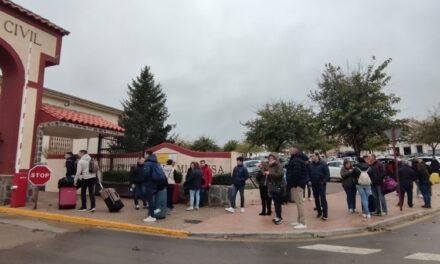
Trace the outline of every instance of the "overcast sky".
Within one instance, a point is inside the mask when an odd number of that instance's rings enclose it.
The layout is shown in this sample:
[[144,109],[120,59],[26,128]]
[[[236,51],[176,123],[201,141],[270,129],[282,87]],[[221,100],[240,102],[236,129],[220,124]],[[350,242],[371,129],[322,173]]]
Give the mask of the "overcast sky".
[[401,116],[424,117],[427,111],[440,101],[440,1],[335,1],[256,1],[223,0],[213,1],[204,0],[196,1],[156,1],[132,0],[118,1],[102,0],[98,1],[16,0],[17,3],[47,18],[71,32],[63,41],[61,64],[46,70],[45,86],[57,90],[119,108],[126,93],[126,85],[138,74],[143,66],[149,65],[168,97],[169,122],[178,124],[175,132],[185,139],[193,139],[201,135],[212,136],[220,145],[229,139],[241,139],[245,129],[239,124],[254,117],[256,108],[270,100],[284,98],[311,105],[307,95],[311,89],[315,89],[325,63],[330,62],[344,66],[350,65],[354,67],[360,62],[368,63],[373,54],[381,61],[388,57],[394,58],[389,70],[392,80],[389,90],[399,95],[403,99],[399,106],[402,111]]

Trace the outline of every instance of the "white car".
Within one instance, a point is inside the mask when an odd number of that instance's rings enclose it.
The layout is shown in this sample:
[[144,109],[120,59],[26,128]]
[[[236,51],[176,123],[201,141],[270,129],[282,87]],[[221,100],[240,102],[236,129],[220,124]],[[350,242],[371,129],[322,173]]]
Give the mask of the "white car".
[[329,168],[330,174],[330,181],[333,180],[341,181],[342,179],[340,172],[343,165],[343,160],[334,160],[327,163]]

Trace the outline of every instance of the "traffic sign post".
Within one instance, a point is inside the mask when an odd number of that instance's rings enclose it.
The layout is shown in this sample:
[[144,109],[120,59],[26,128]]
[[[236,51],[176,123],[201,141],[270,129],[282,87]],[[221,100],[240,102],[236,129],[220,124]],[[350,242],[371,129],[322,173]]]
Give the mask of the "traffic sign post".
[[39,189],[40,186],[43,186],[50,180],[52,173],[51,169],[45,165],[37,165],[28,171],[28,180],[31,184],[33,186],[32,191],[32,198],[34,201],[34,209],[38,209],[37,208]]

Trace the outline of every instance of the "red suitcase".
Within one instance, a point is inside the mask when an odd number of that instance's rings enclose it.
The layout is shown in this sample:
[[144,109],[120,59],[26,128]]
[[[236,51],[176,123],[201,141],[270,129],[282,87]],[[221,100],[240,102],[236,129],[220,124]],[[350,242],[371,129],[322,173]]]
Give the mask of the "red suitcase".
[[76,187],[61,187],[59,190],[59,209],[71,209],[76,208],[77,192]]

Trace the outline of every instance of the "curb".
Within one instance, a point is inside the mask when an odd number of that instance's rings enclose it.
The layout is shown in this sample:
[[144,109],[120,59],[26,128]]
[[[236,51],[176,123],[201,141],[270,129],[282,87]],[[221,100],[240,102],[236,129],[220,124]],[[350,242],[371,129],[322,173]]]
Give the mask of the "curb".
[[438,209],[433,209],[425,211],[418,211],[406,215],[398,216],[380,221],[373,224],[370,224],[364,227],[344,228],[329,230],[313,230],[297,231],[278,233],[226,233],[222,234],[208,233],[191,233],[189,237],[197,239],[253,239],[262,240],[275,239],[284,240],[307,239],[316,239],[331,238],[350,235],[354,235],[369,232],[377,232],[386,230],[406,222],[413,221],[418,219],[436,214],[440,212],[440,208]]
[[152,234],[157,235],[162,235],[171,237],[182,238],[188,238],[190,234],[189,232],[183,230],[163,228],[157,227],[140,225],[123,223],[119,222],[102,220],[98,219],[82,217],[71,216],[59,214],[42,212],[35,211],[27,209],[23,209],[6,207],[0,206],[0,213],[5,213],[5,214],[22,216],[52,221],[76,224],[104,228],[129,231]]

